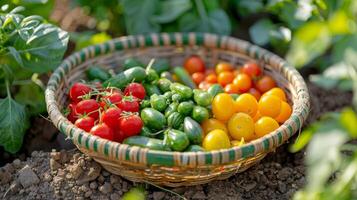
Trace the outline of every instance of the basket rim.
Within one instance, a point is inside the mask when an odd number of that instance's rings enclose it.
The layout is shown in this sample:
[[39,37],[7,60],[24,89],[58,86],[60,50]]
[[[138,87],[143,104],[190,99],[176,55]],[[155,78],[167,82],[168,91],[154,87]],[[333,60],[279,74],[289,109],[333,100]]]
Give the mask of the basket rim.
[[[175,166],[186,166],[192,167],[206,165],[218,165],[230,163],[237,160],[255,156],[261,153],[266,153],[273,150],[284,142],[300,129],[308,114],[310,106],[309,98],[309,94],[304,80],[294,67],[278,56],[268,51],[248,42],[234,37],[217,35],[209,33],[153,33],[145,35],[139,35],[125,36],[110,40],[104,43],[87,47],[71,55],[65,59],[63,61],[50,77],[45,92],[45,98],[47,106],[47,110],[52,121],[57,128],[71,139],[77,147],[84,148],[91,150],[108,158],[120,162],[133,162],[148,165]],[[78,128],[65,117],[61,112],[57,104],[55,95],[58,87],[70,70],[89,59],[102,55],[116,51],[125,51],[126,49],[152,47],[161,47],[163,46],[203,46],[209,48],[217,48],[229,51],[235,51],[247,55],[255,60],[261,61],[274,67],[291,83],[293,83],[297,97],[296,102],[294,99],[293,111],[289,119],[276,130],[258,139],[252,141],[241,146],[226,149],[203,152],[172,152],[152,150],[147,149],[114,142],[94,136]]]

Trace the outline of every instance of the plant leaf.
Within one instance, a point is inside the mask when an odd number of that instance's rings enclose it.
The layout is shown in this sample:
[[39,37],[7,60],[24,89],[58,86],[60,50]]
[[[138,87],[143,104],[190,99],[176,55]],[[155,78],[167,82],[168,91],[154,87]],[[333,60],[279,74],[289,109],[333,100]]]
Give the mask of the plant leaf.
[[185,12],[190,9],[192,8],[192,4],[190,0],[172,0],[168,1],[164,1],[160,2],[159,7],[159,13],[151,17],[152,21],[158,23],[167,23],[171,22],[175,20]]
[[22,147],[23,137],[28,126],[28,119],[25,112],[25,107],[18,103],[8,96],[7,98],[0,100],[0,111],[1,109],[0,116],[0,145],[4,147],[7,152],[15,153]]
[[251,26],[249,30],[250,36],[253,42],[259,45],[264,45],[268,43],[269,41],[269,36],[271,31],[275,29],[275,25],[268,19],[262,19],[258,21],[252,26]]
[[24,67],[24,65],[22,61],[22,59],[20,55],[16,49],[14,47],[10,46],[8,48],[10,53],[16,61],[21,67]]
[[345,128],[352,138],[357,138],[357,116],[355,112],[350,108],[346,108],[341,112],[340,121],[341,125]]
[[64,31],[50,24],[42,24],[35,28],[33,32],[30,36],[27,41],[19,38],[15,41],[13,47],[17,50],[21,57],[23,62],[23,66],[29,69],[34,72],[42,73],[55,68],[59,65],[66,49],[69,38],[67,32]]
[[14,97],[16,101],[24,105],[28,106],[29,115],[33,116],[46,111],[46,106],[45,101],[44,92],[39,86],[32,82],[29,84],[21,85],[18,92]]

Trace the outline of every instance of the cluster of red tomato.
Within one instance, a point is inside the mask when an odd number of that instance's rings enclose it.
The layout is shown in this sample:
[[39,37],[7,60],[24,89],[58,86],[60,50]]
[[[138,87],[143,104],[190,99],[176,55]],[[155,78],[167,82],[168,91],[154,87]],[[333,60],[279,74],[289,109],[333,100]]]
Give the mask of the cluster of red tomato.
[[70,88],[69,95],[71,101],[68,107],[69,114],[68,114],[67,118],[78,127],[94,135],[113,141],[121,142],[128,137],[139,134],[143,126],[143,123],[141,119],[138,115],[141,100],[145,98],[145,89],[140,83],[130,83],[125,89],[123,94],[118,88],[109,88],[103,89],[100,84],[93,86],[83,83],[77,82]]
[[261,95],[276,86],[276,84],[273,78],[267,75],[263,75],[262,71],[258,64],[254,62],[247,62],[239,69],[234,67],[229,63],[221,62],[216,65],[214,69],[206,69],[203,61],[200,57],[196,56],[192,56],[184,62],[184,66],[186,70],[190,73],[193,80],[198,86],[201,89],[207,90],[210,86],[217,83],[221,85],[224,89],[226,93],[235,94],[250,93],[258,99],[259,99]]

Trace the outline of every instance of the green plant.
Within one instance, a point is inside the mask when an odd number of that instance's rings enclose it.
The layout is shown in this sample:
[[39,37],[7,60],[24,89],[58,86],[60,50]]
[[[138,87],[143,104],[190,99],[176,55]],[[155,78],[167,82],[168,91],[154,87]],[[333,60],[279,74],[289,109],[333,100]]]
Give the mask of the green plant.
[[6,13],[7,6],[2,6],[0,13],[0,111],[0,145],[4,146],[5,150],[14,153],[20,149],[24,135],[29,123],[29,117],[45,111],[44,95],[43,92],[44,86],[39,78],[40,74],[47,72],[58,66],[63,56],[67,46],[68,40],[68,34],[55,26],[47,23],[42,17],[34,15],[26,17],[18,13],[25,9],[22,7],[17,7]]

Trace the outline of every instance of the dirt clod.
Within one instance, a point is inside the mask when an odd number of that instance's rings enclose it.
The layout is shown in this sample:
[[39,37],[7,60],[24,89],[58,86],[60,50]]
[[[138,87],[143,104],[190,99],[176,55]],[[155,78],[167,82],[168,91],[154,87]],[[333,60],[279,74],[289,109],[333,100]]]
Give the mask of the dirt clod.
[[26,188],[32,185],[37,184],[41,181],[39,179],[38,177],[34,172],[29,165],[25,165],[25,167],[24,167],[19,171],[19,175],[18,179],[21,185],[25,188]]

